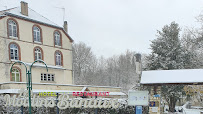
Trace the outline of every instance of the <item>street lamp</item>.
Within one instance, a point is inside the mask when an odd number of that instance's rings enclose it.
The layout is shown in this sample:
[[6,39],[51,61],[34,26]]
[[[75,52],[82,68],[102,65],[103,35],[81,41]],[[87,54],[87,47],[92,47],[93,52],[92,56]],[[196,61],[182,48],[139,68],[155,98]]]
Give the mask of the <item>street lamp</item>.
[[26,85],[27,83],[27,88],[29,96],[29,114],[32,114],[31,107],[31,97],[32,83],[31,71],[32,67],[36,62],[40,62],[44,63],[44,64],[46,67],[48,73],[48,69],[47,66],[45,62],[41,60],[37,60],[33,62],[30,67],[30,70],[27,70],[27,67],[25,63],[21,61],[17,61],[12,64],[10,71],[12,74],[12,70],[13,66],[17,63],[20,63],[24,65],[26,70],[26,83],[27,81]]

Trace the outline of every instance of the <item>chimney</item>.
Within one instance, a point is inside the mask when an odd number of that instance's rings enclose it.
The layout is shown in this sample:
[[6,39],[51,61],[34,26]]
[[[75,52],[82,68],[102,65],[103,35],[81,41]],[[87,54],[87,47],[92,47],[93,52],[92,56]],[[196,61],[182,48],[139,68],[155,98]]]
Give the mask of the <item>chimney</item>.
[[136,59],[136,62],[141,62],[141,54],[140,53],[136,53],[135,55]]
[[26,15],[24,16],[28,16],[28,3],[24,2],[25,1],[21,1],[21,14]]
[[63,26],[65,31],[68,33],[68,26],[67,21],[64,21],[64,26]]

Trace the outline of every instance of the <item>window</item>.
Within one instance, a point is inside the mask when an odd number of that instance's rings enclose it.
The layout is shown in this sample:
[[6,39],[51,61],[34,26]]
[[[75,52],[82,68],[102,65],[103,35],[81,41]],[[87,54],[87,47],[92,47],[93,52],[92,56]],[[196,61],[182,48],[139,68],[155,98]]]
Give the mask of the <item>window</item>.
[[13,69],[12,70],[11,77],[11,81],[20,82],[20,70],[16,68],[15,68]]
[[55,54],[55,64],[58,66],[62,66],[63,64],[62,59],[63,61],[63,57],[61,52],[60,51],[56,51]]
[[154,86],[154,95],[157,95],[157,86]]
[[17,23],[13,20],[8,20],[8,33],[9,37],[12,37],[17,38],[18,37],[17,34],[18,30],[17,29]]
[[10,47],[10,60],[19,60],[19,48],[17,44],[11,43],[9,49]]
[[34,60],[43,60],[43,53],[41,48],[40,47],[36,47],[35,49],[34,47]]
[[54,38],[55,46],[61,46],[61,36],[59,32],[57,31],[55,31],[54,34]]
[[41,37],[41,32],[39,27],[35,26],[33,28],[33,36],[34,42],[42,42]]
[[41,73],[41,81],[54,81],[54,74],[51,74]]

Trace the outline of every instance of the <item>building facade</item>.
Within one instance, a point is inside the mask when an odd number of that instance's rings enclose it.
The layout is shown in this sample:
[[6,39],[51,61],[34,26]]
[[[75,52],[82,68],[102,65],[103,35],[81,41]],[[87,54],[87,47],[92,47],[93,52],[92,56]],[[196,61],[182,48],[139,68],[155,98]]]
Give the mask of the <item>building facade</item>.
[[36,60],[43,60],[47,64],[48,68],[48,73],[45,66],[43,63],[38,62],[33,66],[32,71],[32,77],[33,91],[36,92],[50,91],[55,92],[66,92],[70,94],[74,92],[89,91],[100,92],[109,91],[111,96],[116,96],[125,95],[124,93],[120,92],[122,88],[118,87],[96,86],[84,85],[73,85],[72,54],[72,45],[73,39],[68,35],[67,30],[67,22],[65,21],[63,27],[59,26],[33,10],[29,8],[27,2],[21,2],[21,6],[1,11],[0,12],[0,75],[0,93],[18,93],[18,89],[26,89],[26,72],[25,67],[21,64],[17,64],[13,67],[12,72],[10,72],[11,66],[15,61],[23,61],[29,69],[32,63]]
[[32,62],[38,59],[43,60],[48,66],[49,71],[47,72],[43,64],[42,63],[38,63],[33,67],[32,72],[32,79],[33,83],[44,83],[67,84],[72,84],[72,40],[63,27],[58,26],[28,7],[26,2],[21,2],[21,7],[17,7],[0,12],[1,17],[0,18],[0,55],[0,70],[1,74],[0,81],[1,83],[8,82],[25,82],[26,78],[25,74],[26,74],[24,66],[20,65],[16,65],[13,69],[12,73],[10,73],[11,64],[19,60],[25,62],[26,66],[30,66]]

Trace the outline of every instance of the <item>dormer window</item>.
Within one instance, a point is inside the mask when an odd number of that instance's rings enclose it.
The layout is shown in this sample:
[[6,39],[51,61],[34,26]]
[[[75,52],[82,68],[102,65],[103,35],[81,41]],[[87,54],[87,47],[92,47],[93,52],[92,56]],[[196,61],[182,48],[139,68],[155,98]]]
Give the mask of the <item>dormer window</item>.
[[62,46],[62,44],[61,35],[59,31],[55,31],[54,34],[54,42],[55,46]]
[[8,22],[8,36],[11,38],[17,38],[18,36],[18,29],[17,22],[12,19],[9,19]]
[[41,32],[41,31],[40,27],[36,26],[33,26],[33,38],[34,42],[38,43],[42,43]]

